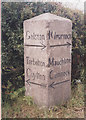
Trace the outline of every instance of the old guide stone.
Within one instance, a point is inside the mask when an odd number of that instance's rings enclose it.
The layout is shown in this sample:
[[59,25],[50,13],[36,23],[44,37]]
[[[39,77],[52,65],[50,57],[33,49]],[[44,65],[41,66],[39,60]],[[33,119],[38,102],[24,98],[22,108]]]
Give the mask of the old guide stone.
[[68,19],[57,16],[49,13],[46,13],[24,21],[24,55],[25,75],[25,86],[26,90],[25,94],[32,97],[36,104],[40,106],[44,106],[49,107],[55,105],[62,104],[68,100],[70,98],[71,94],[71,53],[72,29],[72,22]]

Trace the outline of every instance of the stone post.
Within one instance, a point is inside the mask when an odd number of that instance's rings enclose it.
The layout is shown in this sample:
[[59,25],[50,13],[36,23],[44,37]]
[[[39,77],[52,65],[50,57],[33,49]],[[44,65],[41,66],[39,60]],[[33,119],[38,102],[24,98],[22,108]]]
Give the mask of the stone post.
[[28,96],[31,96],[36,104],[40,106],[44,106],[49,107],[55,105],[63,104],[65,102],[70,98],[71,94],[71,57],[72,37],[72,24],[71,20],[58,16],[49,13],[45,13],[40,15],[24,21],[24,55],[25,75],[25,86],[26,90],[25,94]]

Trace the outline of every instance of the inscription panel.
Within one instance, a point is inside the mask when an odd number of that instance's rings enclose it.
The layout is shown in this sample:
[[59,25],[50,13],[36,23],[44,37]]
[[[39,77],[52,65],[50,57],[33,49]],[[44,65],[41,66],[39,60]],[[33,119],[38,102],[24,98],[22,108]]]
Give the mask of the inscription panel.
[[[71,94],[71,52],[72,42],[71,44],[72,34],[71,23],[66,23],[68,22],[62,23],[60,25],[60,23],[56,21],[55,20],[53,24],[53,22],[51,23],[50,24],[49,38],[48,39],[50,47],[49,46],[48,53],[50,53],[48,57],[48,65],[50,69],[48,71],[49,76],[48,81],[49,85],[50,85],[48,93],[49,94],[48,99],[49,99],[49,103],[47,104],[52,105],[53,105],[57,103],[59,104],[60,102],[60,104],[65,102],[66,100],[70,98]],[[59,25],[59,30],[58,28]]]

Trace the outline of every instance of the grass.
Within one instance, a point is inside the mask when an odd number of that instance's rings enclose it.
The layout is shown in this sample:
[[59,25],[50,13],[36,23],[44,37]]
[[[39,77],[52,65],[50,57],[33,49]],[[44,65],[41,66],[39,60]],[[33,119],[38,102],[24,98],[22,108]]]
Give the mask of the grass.
[[16,98],[18,99],[14,99],[14,102],[13,100],[9,103],[7,102],[6,104],[6,102],[2,104],[2,118],[84,118],[84,85],[82,84],[78,84],[78,87],[74,89],[72,89],[72,94],[71,98],[68,102],[63,105],[59,106],[55,106],[50,108],[40,108],[36,105],[34,103],[30,96],[26,97],[28,96],[20,96]]

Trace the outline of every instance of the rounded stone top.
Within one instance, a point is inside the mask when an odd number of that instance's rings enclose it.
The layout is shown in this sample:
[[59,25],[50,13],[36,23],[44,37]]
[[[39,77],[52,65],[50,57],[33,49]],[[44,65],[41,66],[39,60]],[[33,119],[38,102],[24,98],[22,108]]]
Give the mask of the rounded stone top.
[[66,18],[61,17],[50,13],[45,13],[40,15],[39,15],[30,19],[24,20],[27,21],[38,21],[45,20],[49,21],[51,20],[54,21],[52,20],[62,21],[71,22],[71,20]]

